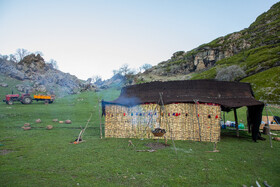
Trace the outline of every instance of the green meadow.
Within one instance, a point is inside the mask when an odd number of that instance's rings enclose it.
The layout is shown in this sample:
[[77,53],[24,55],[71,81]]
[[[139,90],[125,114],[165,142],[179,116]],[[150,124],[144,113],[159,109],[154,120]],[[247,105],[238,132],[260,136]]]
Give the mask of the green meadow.
[[[55,103],[46,105],[41,102],[34,102],[30,105],[24,105],[18,102],[11,106],[0,102],[0,186],[243,186],[256,186],[256,180],[263,186],[264,181],[273,186],[280,186],[280,142],[272,141],[273,148],[271,148],[268,136],[263,135],[267,141],[253,142],[250,135],[245,131],[240,131],[240,137],[236,138],[234,130],[222,130],[221,139],[216,148],[221,152],[207,152],[213,151],[214,143],[183,141],[168,141],[169,146],[163,149],[159,149],[154,152],[139,152],[135,150],[146,150],[151,149],[145,145],[151,143],[165,143],[161,140],[142,139],[123,139],[107,138],[100,139],[100,126],[98,99],[110,100],[119,96],[119,90],[112,89],[99,92],[86,92],[57,99]],[[79,144],[71,144],[78,136],[82,128],[86,125],[92,113],[92,117],[83,136],[84,142]],[[238,110],[239,121],[246,125],[246,109],[242,108]],[[70,119],[73,124],[61,124],[52,121],[54,118],[63,121]],[[22,126],[26,123],[31,123],[32,130],[23,131]],[[227,119],[234,120],[231,112],[226,114]],[[53,130],[47,130],[46,125],[53,125]],[[280,114],[280,109],[270,108],[276,113]],[[34,121],[39,118],[43,121],[40,124]],[[135,146],[128,146],[131,140]],[[102,126],[104,132],[104,119],[102,119]]]

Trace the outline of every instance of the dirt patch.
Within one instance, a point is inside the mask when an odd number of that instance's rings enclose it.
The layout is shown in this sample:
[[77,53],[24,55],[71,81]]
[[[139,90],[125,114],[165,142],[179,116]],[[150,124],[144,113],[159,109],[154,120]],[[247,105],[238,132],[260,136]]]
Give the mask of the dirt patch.
[[3,149],[5,150],[0,150],[0,155],[5,155],[11,152],[14,152],[11,150],[7,150]]
[[163,149],[170,146],[169,144],[160,143],[154,142],[152,143],[147,143],[146,146],[154,150],[161,149]]

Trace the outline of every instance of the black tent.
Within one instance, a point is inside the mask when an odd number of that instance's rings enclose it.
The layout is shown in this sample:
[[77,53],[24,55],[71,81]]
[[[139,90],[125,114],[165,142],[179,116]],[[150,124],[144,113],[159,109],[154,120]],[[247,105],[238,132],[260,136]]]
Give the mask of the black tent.
[[146,103],[159,103],[160,95],[161,93],[164,104],[179,103],[191,103],[195,102],[206,103],[212,103],[221,105],[221,111],[228,111],[242,107],[247,106],[248,110],[247,115],[248,127],[252,127],[252,138],[256,141],[258,136],[264,103],[255,99],[250,83],[233,82],[210,80],[185,80],[183,81],[175,81],[161,82],[157,81],[153,82],[129,86],[122,88],[120,96],[116,100],[110,101],[102,101],[103,111],[105,113],[105,105],[110,104],[116,105],[133,106]]

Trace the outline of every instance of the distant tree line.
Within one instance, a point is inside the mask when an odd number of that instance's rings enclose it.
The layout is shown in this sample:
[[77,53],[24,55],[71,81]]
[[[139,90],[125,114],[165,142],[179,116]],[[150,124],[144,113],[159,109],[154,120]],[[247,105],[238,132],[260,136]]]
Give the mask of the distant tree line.
[[[1,55],[0,53],[0,58],[6,60],[13,62],[18,63],[23,60],[24,57],[29,55],[32,54],[43,56],[44,56],[42,52],[41,51],[31,52],[25,49],[21,48],[19,48],[19,50],[18,48],[14,54],[6,55]],[[58,69],[58,66],[57,61],[53,60],[55,59],[49,59],[51,60],[45,63],[50,64],[54,67],[52,68]]]
[[[141,73],[151,68],[153,66],[150,64],[144,64],[139,67],[140,68],[134,69],[130,68],[128,64],[123,64],[119,69],[115,70],[113,70],[113,76],[118,75],[122,76],[126,78],[127,82],[131,83],[132,81],[132,79],[136,74]],[[102,77],[99,75],[93,75],[91,78],[92,82],[97,84],[101,82],[102,82]]]

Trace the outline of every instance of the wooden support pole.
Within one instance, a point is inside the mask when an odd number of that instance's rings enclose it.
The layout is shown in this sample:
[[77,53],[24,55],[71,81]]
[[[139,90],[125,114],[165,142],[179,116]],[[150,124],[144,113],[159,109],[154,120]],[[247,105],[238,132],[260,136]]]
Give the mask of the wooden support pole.
[[226,125],[225,112],[224,110],[223,112],[223,117],[224,125]]
[[82,135],[84,131],[84,129],[82,129],[79,134],[78,138],[76,142],[79,143]]
[[[173,136],[172,129],[170,126],[169,122],[168,121],[168,117],[167,120],[167,125],[169,128],[171,138],[175,153],[176,153],[176,156],[179,156],[177,154],[177,150],[175,144]],[[163,98],[162,95],[163,97],[163,92],[160,92],[159,95],[160,95],[160,99],[158,103],[162,105],[163,109],[167,115],[167,112],[164,106]],[[167,144],[167,139],[165,139],[165,144]]]
[[234,110],[234,114],[235,120],[236,134],[238,138],[239,136],[238,123],[237,112],[235,107]]
[[81,130],[78,136],[78,138],[76,142],[77,144],[80,142],[80,138],[82,140],[83,133],[84,133],[87,128],[90,121],[92,117],[92,112],[91,114],[84,129]]
[[101,100],[98,100],[99,111],[98,109],[99,113],[100,125],[100,139],[102,139],[102,135],[103,137],[102,132],[102,122],[101,117],[100,108]]
[[198,110],[197,106],[198,104],[198,100],[194,100],[195,104],[196,111],[196,115],[198,123],[199,131],[199,141],[201,141],[201,130],[199,118],[198,114]]
[[267,128],[266,130],[268,130],[268,132],[270,143],[271,148],[273,148],[272,143],[272,139],[270,131],[269,121],[268,116],[267,108],[267,104],[265,104],[265,108],[267,117],[267,125],[266,123],[264,129]]

